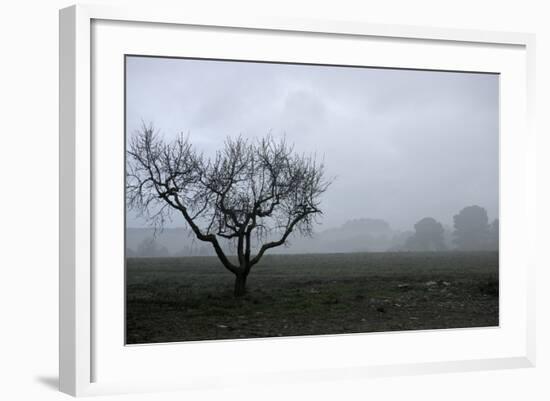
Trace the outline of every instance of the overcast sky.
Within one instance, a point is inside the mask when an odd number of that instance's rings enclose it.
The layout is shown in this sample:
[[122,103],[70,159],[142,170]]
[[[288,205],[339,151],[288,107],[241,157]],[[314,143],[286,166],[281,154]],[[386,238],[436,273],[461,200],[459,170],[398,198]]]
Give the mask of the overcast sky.
[[[295,150],[324,156],[327,174],[336,180],[324,196],[322,206],[324,213],[321,229],[338,226],[349,220],[364,217],[385,219],[395,229],[410,230],[416,221],[428,215],[452,227],[452,217],[463,207],[476,204],[486,208],[491,220],[498,215],[498,75],[299,65],[135,57],[128,57],[126,63],[126,97],[127,137],[131,136],[143,121],[152,123],[168,140],[181,132],[189,133],[191,142],[207,155],[220,148],[226,137],[241,134],[247,137],[260,137],[270,132],[275,136],[286,135],[287,141],[295,143]],[[128,227],[144,226],[143,222],[128,213]],[[186,226],[182,220],[175,220],[172,226]]]

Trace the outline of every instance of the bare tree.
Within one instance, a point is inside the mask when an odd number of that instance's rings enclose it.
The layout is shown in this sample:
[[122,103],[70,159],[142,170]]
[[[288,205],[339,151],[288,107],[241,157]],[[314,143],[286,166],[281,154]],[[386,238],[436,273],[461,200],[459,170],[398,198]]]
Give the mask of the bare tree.
[[[293,232],[310,236],[316,217],[322,214],[320,207],[320,197],[327,189],[330,183],[324,176],[324,165],[313,156],[299,155],[283,140],[277,141],[270,136],[255,140],[248,140],[241,137],[226,140],[224,147],[210,160],[195,150],[187,138],[181,135],[174,142],[165,142],[152,127],[144,125],[131,140],[128,151],[126,192],[128,207],[138,211],[153,224],[162,226],[173,210],[181,214],[198,240],[210,243],[222,264],[235,275],[234,296],[242,296],[245,292],[248,274],[268,250],[285,244]],[[222,246],[222,239],[232,245],[237,258],[233,263]]]

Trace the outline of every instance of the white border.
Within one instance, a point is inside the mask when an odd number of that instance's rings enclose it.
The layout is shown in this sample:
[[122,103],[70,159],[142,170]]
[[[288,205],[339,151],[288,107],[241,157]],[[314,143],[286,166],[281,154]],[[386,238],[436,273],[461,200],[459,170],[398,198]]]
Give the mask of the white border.
[[[90,287],[92,283],[91,248],[92,181],[90,95],[90,28],[92,19],[154,22],[276,30],[423,39],[450,41],[522,45],[526,47],[528,58],[528,104],[532,108],[534,38],[530,35],[396,26],[386,26],[357,23],[279,20],[227,21],[215,20],[208,16],[182,16],[176,12],[164,13],[154,9],[138,10],[125,10],[93,6],[73,6],[60,12],[60,109],[60,244],[60,389],[72,395],[83,395],[146,390],[163,390],[182,387],[182,382],[177,380],[136,384],[131,382],[109,383],[91,383],[91,340]],[[363,366],[335,369],[307,369],[299,373],[282,371],[269,377],[269,382],[280,380],[317,380],[325,378],[356,377],[466,370],[530,366],[534,364],[534,287],[532,259],[529,260],[528,295],[527,343],[525,353],[521,355],[474,360],[375,366]],[[525,189],[531,206],[534,202],[534,158],[526,160],[529,173]],[[223,381],[199,378],[186,384],[186,388],[198,388],[229,384]],[[525,140],[527,155],[534,155],[534,136],[530,131]],[[534,226],[534,209],[529,210],[529,223]],[[267,378],[259,375],[256,380],[259,384]]]

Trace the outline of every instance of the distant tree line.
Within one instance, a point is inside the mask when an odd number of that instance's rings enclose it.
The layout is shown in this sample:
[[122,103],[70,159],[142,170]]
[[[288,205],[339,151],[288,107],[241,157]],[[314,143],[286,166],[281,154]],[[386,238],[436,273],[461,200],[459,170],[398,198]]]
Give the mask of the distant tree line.
[[[294,240],[291,247],[282,249],[278,253],[320,253],[343,252],[435,252],[453,250],[469,251],[486,250],[499,250],[499,219],[489,222],[486,210],[479,206],[468,206],[459,211],[453,218],[454,227],[445,226],[432,217],[424,217],[414,224],[414,231],[394,231],[385,220],[365,218],[348,221],[338,228],[331,228],[316,234],[313,238],[298,238]],[[126,257],[157,257],[214,256],[213,249],[206,244],[194,240],[184,229],[168,230],[156,237],[152,231],[132,232],[127,238]],[[224,250],[232,256],[236,254],[227,246]]]
[[[464,251],[498,250],[499,246],[499,220],[495,219],[490,224],[486,210],[482,207],[474,205],[463,208],[458,214],[453,216],[454,228],[452,235],[452,249]],[[450,249],[445,243],[445,230],[441,223],[430,217],[425,217],[418,221],[414,226],[415,231],[406,241],[401,250],[406,251],[444,251]]]
[[127,246],[126,249],[126,257],[146,257],[150,258],[159,257],[172,257],[195,256],[211,256],[216,255],[210,247],[192,241],[188,244],[183,245],[180,249],[170,252],[168,248],[160,243],[155,237],[146,237],[134,248]]

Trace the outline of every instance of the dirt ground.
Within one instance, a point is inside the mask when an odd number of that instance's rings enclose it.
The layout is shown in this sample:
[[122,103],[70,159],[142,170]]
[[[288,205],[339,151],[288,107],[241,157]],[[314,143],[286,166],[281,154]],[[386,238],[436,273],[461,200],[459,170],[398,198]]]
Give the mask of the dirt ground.
[[256,266],[248,278],[247,295],[237,299],[233,297],[233,277],[215,257],[159,258],[136,258],[127,260],[127,344],[165,342],[333,334],[411,330],[499,326],[498,271],[498,252],[443,253],[372,253],[293,255],[268,255]]

